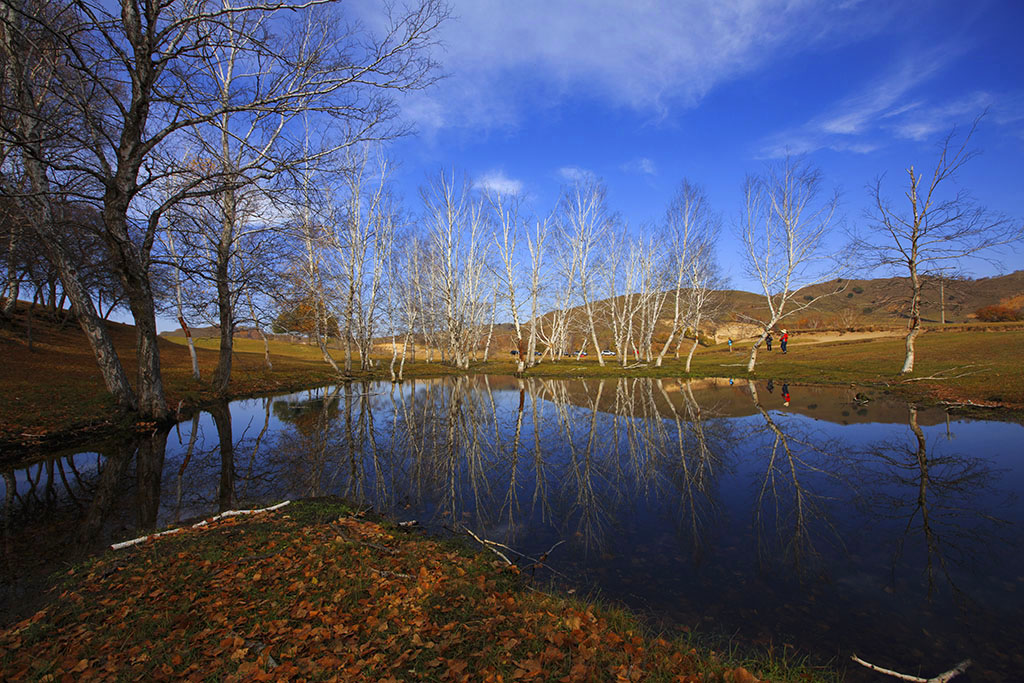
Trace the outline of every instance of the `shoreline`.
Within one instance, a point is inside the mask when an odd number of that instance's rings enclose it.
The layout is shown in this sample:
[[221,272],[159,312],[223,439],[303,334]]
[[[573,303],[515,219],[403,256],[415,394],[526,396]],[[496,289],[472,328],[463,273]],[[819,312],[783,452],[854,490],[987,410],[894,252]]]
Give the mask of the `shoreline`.
[[[88,418],[59,429],[16,435],[0,434],[0,465],[18,466],[60,451],[77,448],[88,443],[127,438],[155,430],[154,423],[137,422],[129,415],[121,414],[108,419]],[[931,385],[863,381],[853,382],[824,378],[813,380],[799,378],[787,380],[794,386],[851,387],[880,391],[897,399],[925,407],[941,407],[956,415],[1006,421],[1024,421],[1024,406],[990,401],[969,395],[960,400],[946,400]],[[671,364],[659,368],[647,367],[624,369],[617,365],[602,368],[591,361],[563,361],[558,364],[549,362],[527,370],[523,377],[547,380],[569,380],[643,378],[666,378],[692,380],[729,380],[726,374],[682,373]],[[391,382],[386,371],[375,370],[343,378],[325,376],[312,382],[278,381],[276,387],[247,391],[233,392],[224,397],[193,401],[181,398],[166,426],[171,427],[224,401],[230,402],[286,394],[352,382]],[[514,376],[514,365],[498,361],[486,361],[465,371],[438,364],[417,367],[405,376],[404,381],[451,376],[474,376],[483,375]],[[744,371],[731,378],[743,382],[768,380],[768,375],[749,374]]]
[[[119,550],[108,549],[51,578],[61,589],[31,614],[0,626],[1,663],[6,675],[112,675],[188,677],[196,673],[226,677],[344,676],[377,679],[397,671],[417,679],[438,679],[446,669],[466,674],[547,680],[611,680],[623,672],[654,680],[675,680],[677,675],[718,676],[725,680],[830,681],[842,671],[839,661],[812,666],[805,655],[736,642],[710,632],[693,633],[687,625],[667,631],[645,620],[640,613],[592,597],[577,597],[544,581],[534,581],[529,568],[506,563],[460,534],[442,538],[332,497],[296,500],[286,507],[211,521]],[[197,613],[205,615],[200,632],[186,626]],[[366,657],[367,652],[386,653],[384,657]]]

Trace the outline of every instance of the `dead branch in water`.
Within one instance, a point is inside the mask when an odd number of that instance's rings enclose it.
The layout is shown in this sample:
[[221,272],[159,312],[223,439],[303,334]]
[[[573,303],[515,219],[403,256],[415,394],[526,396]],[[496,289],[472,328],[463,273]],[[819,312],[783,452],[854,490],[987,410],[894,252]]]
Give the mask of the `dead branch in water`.
[[504,560],[507,565],[513,565],[513,562],[504,554],[495,548],[493,543],[485,541],[479,537],[471,530],[464,527],[464,530],[470,535],[479,543],[496,554]]
[[497,550],[498,547],[506,551],[532,563],[532,568],[545,567],[554,573],[567,578],[564,574],[544,564],[552,551],[565,542],[564,540],[560,540],[553,545],[538,558],[527,555],[504,544],[486,539],[481,538],[467,528],[463,529],[482,545],[500,556],[510,565],[514,564],[505,554]]
[[948,671],[928,679],[916,676],[904,674],[872,664],[861,659],[856,654],[851,655],[852,660],[874,671],[900,679],[917,683],[946,683],[956,676],[965,672],[971,663],[970,659],[964,660]]

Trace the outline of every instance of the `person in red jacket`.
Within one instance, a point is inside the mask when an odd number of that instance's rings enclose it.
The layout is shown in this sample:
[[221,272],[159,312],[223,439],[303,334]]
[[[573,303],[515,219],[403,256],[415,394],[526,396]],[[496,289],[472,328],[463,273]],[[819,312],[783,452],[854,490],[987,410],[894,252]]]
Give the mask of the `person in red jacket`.
[[788,331],[786,329],[782,329],[782,334],[780,340],[780,348],[782,353],[785,354],[787,353],[787,348],[789,337]]

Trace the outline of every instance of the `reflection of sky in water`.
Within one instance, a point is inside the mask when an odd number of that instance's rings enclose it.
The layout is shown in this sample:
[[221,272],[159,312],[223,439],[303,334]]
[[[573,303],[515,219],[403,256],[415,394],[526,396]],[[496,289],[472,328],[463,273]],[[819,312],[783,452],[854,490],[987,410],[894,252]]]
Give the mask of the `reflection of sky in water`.
[[[342,495],[439,530],[465,524],[480,534],[536,556],[561,539],[551,564],[577,586],[647,611],[657,620],[736,633],[747,643],[779,638],[826,656],[856,650],[867,657],[920,651],[925,662],[968,656],[981,660],[974,679],[1009,670],[999,655],[1015,651],[1022,608],[1021,541],[1022,501],[1014,495],[1024,484],[1020,424],[944,419],[933,411],[915,416],[925,440],[926,488],[908,409],[891,401],[853,407],[849,390],[802,389],[789,410],[759,382],[757,406],[744,385],[695,389],[649,380],[523,383],[523,397],[511,378],[462,378],[392,385],[376,383],[231,404],[232,460],[223,460],[212,414],[201,413],[186,465],[194,421],[183,422],[168,435],[157,498],[142,495],[140,467],[127,461],[119,478],[100,476],[95,453],[77,455],[70,488],[83,500],[117,479],[104,520],[105,538],[130,535],[143,507],[155,504],[159,525],[218,511],[221,507],[313,495]],[[37,521],[45,472],[31,469],[13,472],[20,498],[6,516],[29,529]],[[48,509],[72,519],[97,514],[74,510],[61,483]],[[862,422],[844,425],[815,416],[853,414]],[[873,413],[885,422],[864,423]]]

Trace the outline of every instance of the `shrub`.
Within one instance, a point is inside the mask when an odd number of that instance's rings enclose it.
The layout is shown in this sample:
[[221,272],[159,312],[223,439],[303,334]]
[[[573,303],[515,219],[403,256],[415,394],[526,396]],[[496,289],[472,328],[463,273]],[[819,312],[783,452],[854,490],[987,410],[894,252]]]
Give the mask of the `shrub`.
[[855,295],[853,294],[855,293],[851,292],[847,294],[847,298],[851,298]]
[[861,311],[865,314],[869,314],[873,313],[873,307],[868,306],[870,307],[864,307]]
[[803,298],[806,301],[811,301],[815,298],[811,295],[804,295]]
[[865,291],[864,290],[861,286],[856,286],[852,288],[852,291],[857,294],[861,294]]
[[1003,305],[990,305],[978,309],[974,312],[978,320],[984,322],[996,322],[1017,321],[1022,319],[1021,311],[1018,311]]

